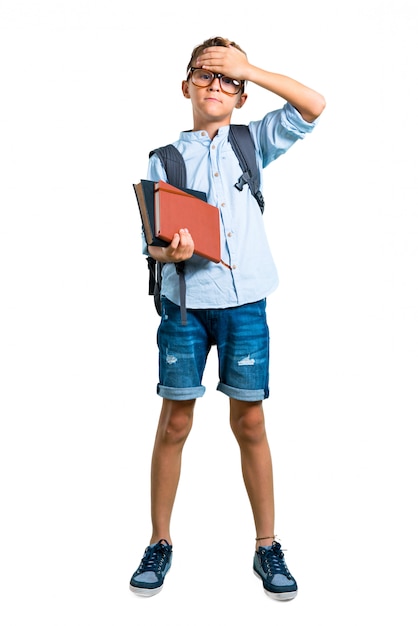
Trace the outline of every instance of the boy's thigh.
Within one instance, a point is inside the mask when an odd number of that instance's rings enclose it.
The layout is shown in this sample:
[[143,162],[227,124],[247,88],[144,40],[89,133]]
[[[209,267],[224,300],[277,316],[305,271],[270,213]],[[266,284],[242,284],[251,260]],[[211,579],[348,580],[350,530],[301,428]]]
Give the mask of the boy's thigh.
[[218,388],[229,396],[242,400],[250,401],[263,400],[269,396],[269,331],[266,316],[266,306],[265,299],[261,301],[222,311],[217,340],[219,359],[219,370],[220,380]]
[[210,347],[209,341],[204,326],[196,315],[188,314],[187,319],[187,324],[183,325],[181,321],[180,308],[165,298],[162,298],[162,315],[157,334],[157,341],[159,349],[159,379],[158,392],[161,396],[175,400],[180,400],[196,398],[202,396],[205,390],[201,383]]

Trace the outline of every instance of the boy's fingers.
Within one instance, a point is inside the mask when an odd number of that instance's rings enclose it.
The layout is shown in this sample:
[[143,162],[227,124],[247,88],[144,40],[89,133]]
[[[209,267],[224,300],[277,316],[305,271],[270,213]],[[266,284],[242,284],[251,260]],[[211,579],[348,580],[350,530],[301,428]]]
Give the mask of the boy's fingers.
[[178,246],[180,242],[180,237],[179,233],[175,233],[171,242],[170,245],[173,249],[176,249]]
[[192,241],[192,238],[188,230],[189,229],[180,229],[179,231],[180,241],[181,245],[186,245]]

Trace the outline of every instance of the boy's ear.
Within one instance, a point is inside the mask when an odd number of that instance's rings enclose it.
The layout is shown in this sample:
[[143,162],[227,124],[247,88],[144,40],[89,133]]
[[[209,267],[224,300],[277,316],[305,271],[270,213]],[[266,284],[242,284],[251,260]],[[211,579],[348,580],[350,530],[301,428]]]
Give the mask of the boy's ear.
[[182,91],[185,98],[190,98],[189,89],[189,85],[187,81],[183,79],[182,84]]
[[248,96],[246,93],[242,93],[239,98],[236,105],[235,104],[235,108],[240,109],[244,105],[246,101]]

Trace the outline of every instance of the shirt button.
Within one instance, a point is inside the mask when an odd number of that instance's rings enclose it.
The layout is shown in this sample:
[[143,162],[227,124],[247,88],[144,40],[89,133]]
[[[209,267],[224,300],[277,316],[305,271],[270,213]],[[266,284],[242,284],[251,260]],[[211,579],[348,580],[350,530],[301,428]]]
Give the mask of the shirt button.
[[216,149],[216,145],[212,144],[211,148],[212,150]]
[[227,235],[228,237],[232,237],[232,232],[228,232]]
[[206,134],[203,130],[201,133],[202,138],[203,137],[207,135]]
[[215,172],[214,176],[217,177],[219,177],[219,173],[217,172]]
[[237,266],[234,264],[232,265],[232,269],[236,269]]

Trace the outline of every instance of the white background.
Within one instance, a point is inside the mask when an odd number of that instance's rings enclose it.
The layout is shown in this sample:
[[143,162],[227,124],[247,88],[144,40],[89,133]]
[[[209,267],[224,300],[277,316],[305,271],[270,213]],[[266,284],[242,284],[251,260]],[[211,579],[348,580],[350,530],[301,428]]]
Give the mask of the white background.
[[[417,312],[417,21],[413,0],[378,0],[274,2],[147,2],[96,0],[0,0],[1,106],[0,152],[1,372],[1,622],[8,626],[38,623],[45,626],[171,624],[178,626],[262,622],[317,626],[382,623],[416,625],[416,440],[418,352]],[[140,220],[132,185],[145,175],[149,150],[174,139],[192,124],[190,105],[179,90],[193,46],[216,34],[236,40],[256,65],[294,77],[324,94],[328,105],[315,132],[265,171],[266,219],[282,283],[268,305],[272,341],[271,394],[265,409],[276,474],[277,532],[301,591],[294,602],[281,604],[267,599],[252,572],[254,526],[240,474],[238,450],[228,427],[227,399],[216,391],[216,358],[211,355],[205,377],[206,395],[197,405],[195,424],[184,454],[183,473],[173,517],[174,563],[162,594],[142,601],[129,592],[128,583],[149,539],[149,464],[160,403],[156,395],[157,355],[155,336],[158,320],[148,295],[146,263],[140,249]],[[243,124],[278,106],[277,98],[249,84],[249,100],[233,121]]]

